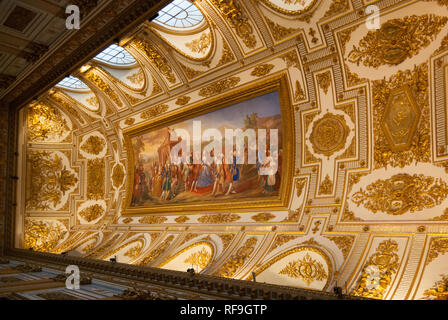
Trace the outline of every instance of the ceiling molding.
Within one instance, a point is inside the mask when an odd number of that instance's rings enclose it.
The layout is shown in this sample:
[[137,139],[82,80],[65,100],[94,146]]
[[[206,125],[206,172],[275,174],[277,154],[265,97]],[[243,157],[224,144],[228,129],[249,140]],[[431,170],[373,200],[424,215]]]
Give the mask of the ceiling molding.
[[[8,105],[14,110],[21,107],[32,99],[50,88],[61,79],[81,66],[110,44],[111,41],[122,36],[140,24],[145,20],[155,15],[170,0],[117,0],[109,3],[105,7],[98,11],[94,17],[71,37],[66,39],[51,55],[47,55],[44,60],[36,62],[31,73],[14,83],[13,87],[10,87],[7,93],[0,102],[1,105]],[[65,56],[59,63],[55,64],[55,56],[61,55]],[[123,7],[120,13],[116,11]],[[92,36],[87,38],[87,34],[92,34]]]

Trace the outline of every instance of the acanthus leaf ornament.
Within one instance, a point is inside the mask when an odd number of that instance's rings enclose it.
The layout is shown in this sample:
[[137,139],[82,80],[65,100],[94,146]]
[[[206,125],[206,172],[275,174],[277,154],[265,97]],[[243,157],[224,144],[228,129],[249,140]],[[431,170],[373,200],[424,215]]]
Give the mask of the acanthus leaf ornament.
[[[391,283],[393,276],[397,273],[399,266],[398,243],[391,239],[380,242],[375,253],[370,256],[366,262],[356,286],[350,294],[354,296],[358,296],[377,299],[382,299]],[[375,271],[378,271],[378,275],[379,279],[372,279],[372,272],[371,274],[372,267],[375,267]],[[369,280],[373,280],[379,285],[372,286]]]
[[210,224],[225,223],[229,223],[234,222],[242,218],[238,215],[236,214],[232,214],[228,213],[230,214],[213,214],[201,216],[198,220],[199,222],[204,223]]
[[304,178],[300,178],[296,179],[296,187],[297,197],[300,197],[302,194],[304,188],[306,184],[306,179]]
[[424,292],[424,300],[448,300],[448,275],[442,273],[441,278],[441,279],[434,283],[433,287],[429,289]]
[[343,235],[345,236],[326,236],[326,238],[334,242],[341,251],[343,255],[344,259],[346,259],[347,258],[352,247],[355,239],[355,236],[347,235]]
[[24,241],[24,248],[31,248],[36,251],[47,252],[51,252],[67,234],[67,230],[61,227],[61,225],[55,222],[45,221],[39,221],[28,219],[25,220]]
[[275,218],[275,215],[274,215],[270,213],[259,213],[259,214],[252,216],[251,219],[257,222],[267,222]]
[[325,14],[324,14],[323,18],[331,17],[332,16],[337,15],[346,11],[350,8],[349,0],[332,0],[332,2],[329,8]]
[[93,155],[97,155],[101,153],[106,145],[106,141],[98,136],[90,136],[81,146],[80,148],[87,153]]
[[169,106],[165,104],[161,104],[152,107],[141,113],[140,117],[143,119],[147,120],[158,116],[162,114],[168,110],[169,108]]
[[235,56],[232,51],[228,43],[226,42],[224,42],[222,51],[222,55],[216,67],[219,67],[235,60]]
[[166,217],[160,216],[145,216],[147,217],[140,218],[138,221],[143,224],[161,224],[168,220]]
[[145,257],[139,262],[138,261],[137,265],[143,266],[148,264],[153,261],[157,258],[163,253],[164,253],[166,249],[170,246],[172,242],[175,238],[174,235],[170,235],[156,248],[154,249]]
[[223,248],[224,251],[229,245],[235,236],[234,234],[218,234],[222,242]]
[[401,215],[410,212],[421,211],[427,208],[431,208],[441,204],[448,196],[448,184],[441,179],[421,174],[408,175],[410,174],[397,174],[388,179],[380,179],[366,187],[366,190],[361,189],[352,195],[352,201],[359,206],[362,205],[373,213],[382,212],[393,215]]
[[167,80],[171,83],[176,83],[176,77],[174,73],[172,68],[168,62],[168,60],[161,55],[154,47],[150,45],[147,41],[139,39],[133,39],[132,43],[135,47],[144,52],[152,64],[154,64],[157,69],[161,74],[165,76]]
[[292,278],[298,278],[302,280],[309,286],[312,282],[317,281],[323,281],[327,279],[328,275],[326,272],[322,263],[312,258],[309,253],[305,253],[307,254],[301,259],[290,261],[283,269],[279,271],[279,274],[286,275]]
[[182,96],[178,98],[175,103],[177,104],[175,105],[179,105],[182,106],[186,105],[190,102],[191,98],[192,97],[186,96]]
[[110,85],[103,80],[99,75],[91,70],[88,71],[84,73],[84,74],[86,78],[90,81],[100,90],[106,94],[118,107],[122,107],[124,105],[123,104],[121,100],[114,90],[110,87]]
[[448,253],[448,238],[436,238],[431,240],[431,242],[426,261],[426,265],[430,264],[430,263],[441,255]]
[[123,183],[123,182],[125,175],[122,165],[118,164],[113,168],[112,173],[112,178],[113,186],[118,189]]
[[141,253],[144,245],[143,240],[139,239],[140,240],[136,240],[136,245],[128,249],[124,254],[124,256],[126,256],[132,259],[136,259]]
[[138,72],[132,74],[126,77],[131,83],[136,85],[140,85],[144,84],[145,80],[145,76],[142,69],[140,68]]
[[201,89],[198,94],[202,97],[210,97],[224,92],[230,89],[235,87],[242,80],[238,77],[233,76],[228,78],[227,78],[213,83],[208,86]]
[[204,248],[200,249],[202,250],[193,253],[184,260],[184,263],[191,264],[189,265],[200,267],[198,268],[203,269],[207,267],[207,266],[210,262],[212,257],[210,252]]
[[283,234],[279,234],[275,239],[270,249],[270,251],[271,251],[281,246],[286,243],[295,239],[299,237],[296,235]]
[[252,76],[261,77],[268,75],[275,66],[272,64],[263,64],[254,68],[254,69],[251,73]]
[[332,193],[333,187],[333,183],[330,178],[328,174],[327,174],[325,178],[320,185],[319,190],[319,195],[328,195]]
[[442,17],[430,14],[419,16],[413,15],[398,19],[393,19],[383,23],[379,30],[369,31],[365,37],[360,42],[358,47],[354,46],[352,50],[349,54],[349,61],[358,65],[361,63],[368,67],[377,68],[384,65],[394,66],[400,64],[408,58],[410,58],[418,54],[420,50],[428,46],[435,38],[448,21],[448,17]]
[[190,218],[184,215],[183,215],[181,216],[180,216],[174,219],[175,222],[178,223],[182,224],[188,222],[186,221],[190,220]]
[[197,53],[204,54],[210,46],[212,43],[211,44],[212,39],[212,35],[209,31],[208,33],[203,33],[199,39],[195,39],[190,42],[185,43],[185,46],[191,50],[192,52]]
[[324,92],[326,95],[328,92],[328,90],[331,84],[331,73],[330,71],[326,71],[328,72],[321,73],[317,75],[317,81],[319,85],[319,86]]
[[290,28],[282,26],[266,17],[265,18],[267,23],[270,29],[273,36],[274,40],[279,41],[291,35],[300,31],[300,29],[294,28]]
[[27,111],[27,132],[29,141],[34,142],[59,141],[63,139],[69,132],[71,128],[68,125],[67,121],[62,114],[57,108],[41,103],[37,103],[29,107]]
[[242,39],[244,44],[249,48],[255,48],[257,43],[256,37],[253,33],[253,28],[249,22],[249,19],[244,15],[242,10],[239,4],[234,0],[212,0],[212,2],[220,11],[224,16],[226,20],[230,23],[235,30],[237,35]]
[[53,153],[42,151],[44,152],[29,152],[27,159],[29,170],[27,173],[31,178],[27,192],[26,205],[27,209],[44,210],[55,209],[63,206],[67,201],[66,193],[75,188],[78,184],[78,178],[76,173],[65,165],[62,154],[58,152]]
[[216,274],[216,275],[227,278],[232,278],[238,270],[245,262],[250,255],[254,250],[258,240],[256,237],[250,237],[245,241],[244,245],[239,248],[236,253],[229,258],[220,269]]
[[103,215],[104,214],[104,210],[102,206],[98,204],[97,204],[90,206],[80,211],[78,214],[80,216],[89,223],[97,219]]
[[105,164],[103,159],[96,159],[92,160],[89,160],[87,164],[87,198],[96,200],[100,199],[104,197],[105,191]]
[[126,125],[130,126],[134,124],[135,122],[135,118],[129,118],[125,120],[124,123]]

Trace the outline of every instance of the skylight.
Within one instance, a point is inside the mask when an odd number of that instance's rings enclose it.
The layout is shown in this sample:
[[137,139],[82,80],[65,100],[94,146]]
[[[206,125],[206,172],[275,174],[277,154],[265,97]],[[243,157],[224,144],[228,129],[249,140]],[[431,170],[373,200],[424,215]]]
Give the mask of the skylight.
[[191,2],[186,0],[174,0],[160,11],[158,17],[154,20],[161,24],[169,27],[180,28],[185,28],[192,27],[199,24],[203,20],[203,16],[199,9]]
[[62,80],[58,83],[55,85],[57,86],[66,88],[71,89],[88,89],[88,86],[83,82],[79,79],[70,75]]
[[94,59],[97,60],[107,63],[117,65],[128,65],[133,64],[137,61],[123,48],[115,44],[112,44],[97,55]]

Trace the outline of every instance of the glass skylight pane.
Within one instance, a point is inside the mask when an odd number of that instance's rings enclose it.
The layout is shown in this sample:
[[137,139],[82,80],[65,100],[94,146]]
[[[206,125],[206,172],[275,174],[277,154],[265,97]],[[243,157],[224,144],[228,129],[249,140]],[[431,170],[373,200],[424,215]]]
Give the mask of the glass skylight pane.
[[112,64],[119,65],[126,65],[133,64],[136,62],[134,58],[123,48],[115,44],[112,44],[97,55],[94,59],[97,60]]
[[55,85],[58,86],[63,87],[71,89],[88,89],[88,86],[83,82],[79,79],[70,75],[62,80],[58,83]]
[[174,0],[160,11],[158,17],[154,20],[159,23],[169,27],[181,28],[185,28],[194,26],[198,24],[203,20],[203,16],[199,9],[191,2],[187,0]]

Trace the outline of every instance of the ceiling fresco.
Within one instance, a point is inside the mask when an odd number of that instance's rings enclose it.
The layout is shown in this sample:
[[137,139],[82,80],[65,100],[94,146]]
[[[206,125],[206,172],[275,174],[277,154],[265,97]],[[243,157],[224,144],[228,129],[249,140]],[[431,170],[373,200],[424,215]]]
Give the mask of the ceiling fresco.
[[[119,44],[136,62],[122,65],[94,58],[72,74],[86,85],[83,89],[56,85],[19,112],[18,175],[15,246],[53,253],[70,252],[75,255],[104,260],[116,257],[119,262],[184,271],[190,268],[207,275],[271,283],[325,291],[341,285],[344,293],[377,299],[448,299],[448,126],[446,93],[448,89],[448,3],[441,0],[328,0],[252,0],[248,1],[197,0],[193,12],[204,19],[181,26],[148,21],[119,39]],[[289,174],[282,173],[286,190],[282,205],[272,206],[200,206],[194,209],[128,211],[129,194],[133,192],[134,166],[128,141],[129,133],[152,127],[161,127],[211,107],[237,102],[235,97],[252,98],[274,83],[280,85],[282,103],[287,106],[284,120],[291,128],[283,139],[292,145],[283,161],[291,163]],[[368,29],[366,7],[377,5],[381,24],[379,29]]]

